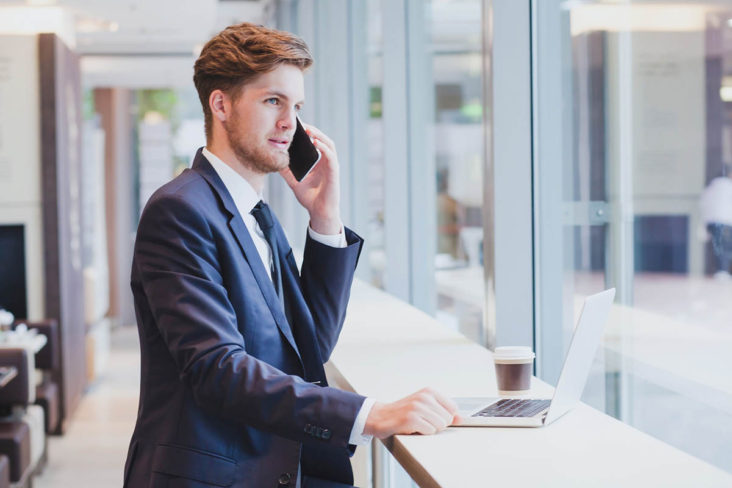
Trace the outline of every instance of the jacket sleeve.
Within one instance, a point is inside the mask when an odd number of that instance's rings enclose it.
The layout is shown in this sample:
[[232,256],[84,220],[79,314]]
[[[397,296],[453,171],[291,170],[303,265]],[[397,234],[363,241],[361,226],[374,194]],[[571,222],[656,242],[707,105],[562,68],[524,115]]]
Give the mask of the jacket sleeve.
[[[237,327],[235,313],[227,295],[218,263],[216,243],[208,221],[194,204],[174,195],[165,195],[151,199],[141,219],[136,240],[133,279],[137,276],[153,316],[155,331],[145,333],[160,334],[176,365],[181,378],[191,389],[195,401],[208,411],[232,421],[302,442],[325,442],[334,446],[347,447],[349,434],[364,398],[359,395],[331,388],[312,385],[295,376],[289,375],[247,353],[245,341]],[[312,435],[306,435],[307,425],[327,427],[331,434],[325,439],[315,440]]]
[[335,346],[344,322],[354,274],[364,241],[355,233],[348,228],[344,228],[347,244],[346,248],[336,248],[317,242],[308,236],[306,242],[301,270],[301,282],[303,293],[316,325],[316,334],[323,362],[327,362]]

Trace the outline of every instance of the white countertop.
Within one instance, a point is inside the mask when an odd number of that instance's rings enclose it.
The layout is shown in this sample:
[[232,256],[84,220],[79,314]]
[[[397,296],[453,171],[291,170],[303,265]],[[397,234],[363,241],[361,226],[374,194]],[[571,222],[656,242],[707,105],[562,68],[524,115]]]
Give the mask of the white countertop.
[[[732,486],[731,475],[634,429],[583,404],[556,422],[544,428],[451,428],[435,436],[397,436],[384,442],[395,458],[420,485],[462,488],[473,486],[492,486],[507,482],[514,486]],[[329,366],[338,386],[384,401],[395,400],[429,385],[450,396],[496,396],[495,374],[490,351],[472,343],[455,331],[448,330],[433,318],[387,294],[357,281],[354,286],[346,324]],[[535,378],[532,386],[537,396],[545,396],[552,388]]]

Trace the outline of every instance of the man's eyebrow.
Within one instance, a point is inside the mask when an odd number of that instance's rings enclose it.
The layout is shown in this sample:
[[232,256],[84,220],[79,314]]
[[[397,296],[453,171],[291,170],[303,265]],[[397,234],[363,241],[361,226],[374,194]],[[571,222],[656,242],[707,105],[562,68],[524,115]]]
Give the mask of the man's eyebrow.
[[[288,96],[281,92],[272,90],[269,90],[264,94],[268,96],[273,95],[286,100],[291,100]],[[305,103],[304,100],[299,100],[301,101],[297,102],[298,104],[302,105]]]

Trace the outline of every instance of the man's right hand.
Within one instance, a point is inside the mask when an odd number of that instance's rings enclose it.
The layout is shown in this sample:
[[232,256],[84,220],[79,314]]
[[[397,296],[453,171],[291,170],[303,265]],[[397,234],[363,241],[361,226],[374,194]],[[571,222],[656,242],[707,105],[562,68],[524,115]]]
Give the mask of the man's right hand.
[[459,423],[458,406],[450,399],[429,388],[425,388],[396,402],[386,404],[378,402],[374,404],[367,418],[363,433],[382,439],[395,434],[433,434],[443,430],[450,425]]

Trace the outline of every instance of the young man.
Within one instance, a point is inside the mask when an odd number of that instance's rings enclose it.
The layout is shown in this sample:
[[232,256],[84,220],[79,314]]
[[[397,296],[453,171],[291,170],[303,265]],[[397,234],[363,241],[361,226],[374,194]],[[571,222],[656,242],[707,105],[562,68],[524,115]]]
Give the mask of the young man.
[[[304,97],[303,71],[313,63],[304,41],[290,34],[244,23],[226,29],[207,43],[195,65],[194,80],[205,114],[207,145],[196,155],[192,168],[158,190],[147,203],[138,228],[132,272],[132,284],[140,338],[142,369],[140,406],[125,468],[125,487],[201,487],[350,486],[353,482],[349,459],[355,444],[366,443],[373,434],[381,438],[397,433],[435,433],[452,423],[457,408],[450,400],[426,389],[395,403],[383,404],[355,394],[327,387],[323,366],[332,352],[343,322],[353,276],[363,240],[340,223],[338,161],[334,143],[315,127],[307,126],[310,135],[323,157],[303,182],[297,182],[288,169],[288,149]],[[282,228],[261,199],[265,177],[279,171],[310,216],[303,263],[299,273]]]

